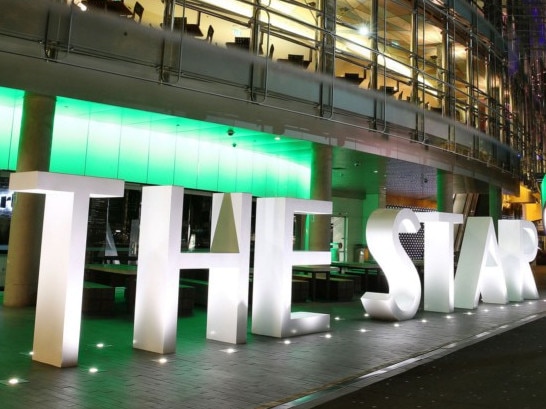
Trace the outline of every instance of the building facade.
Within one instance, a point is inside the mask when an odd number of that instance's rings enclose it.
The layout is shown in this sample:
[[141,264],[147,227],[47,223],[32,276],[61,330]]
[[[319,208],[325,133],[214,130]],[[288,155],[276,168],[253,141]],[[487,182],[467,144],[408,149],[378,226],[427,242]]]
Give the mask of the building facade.
[[[254,0],[206,0],[72,1],[66,2],[1,0],[0,32],[1,76],[0,169],[8,172],[38,168],[55,172],[125,179],[137,189],[142,184],[176,184],[198,192],[248,192],[257,197],[276,196],[333,200],[336,219],[301,223],[297,239],[301,246],[322,247],[332,241],[342,243],[341,258],[352,261],[365,243],[364,225],[370,212],[390,204],[459,212],[454,195],[478,193],[487,198],[484,213],[501,218],[502,193],[518,196],[521,183],[533,190],[536,176],[544,171],[544,93],[543,9],[537,1],[377,0]],[[47,152],[41,163],[21,168],[22,157],[34,157]],[[45,149],[26,135],[30,132],[47,141]],[[49,101],[49,110],[34,102],[37,97]],[[25,127],[25,116],[38,122]]]

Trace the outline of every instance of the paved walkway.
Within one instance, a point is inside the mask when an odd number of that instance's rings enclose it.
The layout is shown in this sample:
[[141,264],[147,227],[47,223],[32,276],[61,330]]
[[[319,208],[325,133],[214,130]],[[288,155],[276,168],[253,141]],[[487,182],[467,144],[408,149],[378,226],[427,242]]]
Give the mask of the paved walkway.
[[[168,362],[160,363],[158,355],[132,349],[132,319],[123,312],[108,318],[85,317],[82,324],[79,367],[60,369],[33,362],[29,355],[32,345],[34,308],[14,309],[0,307],[0,397],[2,408],[140,408],[231,408],[235,409],[266,408],[310,408],[434,359],[493,336],[546,316],[546,303],[543,299],[505,305],[482,304],[475,311],[457,310],[452,315],[419,311],[415,319],[397,324],[373,321],[365,317],[359,299],[346,303],[309,303],[296,305],[293,309],[329,313],[332,317],[332,328],[328,334],[317,334],[282,340],[249,334],[247,344],[234,346],[205,340],[206,316],[204,310],[196,310],[193,316],[179,319],[177,353],[166,357]],[[542,297],[546,297],[546,269],[541,268],[535,270]],[[8,386],[7,381],[12,377],[22,378],[23,382],[15,386]],[[90,367],[98,368],[98,373],[90,373]]]
[[515,409],[544,409],[546,400],[546,389],[544,385],[546,362],[545,346],[546,318],[541,318],[459,350],[437,359],[431,360],[405,372],[328,401],[315,408],[322,409],[374,408],[379,409],[400,408],[441,409]]

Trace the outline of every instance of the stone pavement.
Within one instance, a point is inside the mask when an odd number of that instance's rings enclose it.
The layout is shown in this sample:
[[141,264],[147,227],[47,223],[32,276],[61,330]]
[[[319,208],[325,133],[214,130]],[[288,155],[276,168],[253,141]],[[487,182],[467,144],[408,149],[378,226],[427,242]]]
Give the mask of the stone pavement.
[[546,317],[530,322],[437,359],[424,361],[421,365],[402,373],[336,398],[314,407],[321,409],[373,408],[382,409],[405,407],[427,409],[493,408],[500,409],[541,409],[545,407],[546,393],[544,386],[544,377],[546,370],[545,338],[546,328]]
[[[546,315],[545,268],[535,269],[542,299],[504,305],[481,304],[475,311],[461,310],[448,314],[419,311],[415,319],[398,323],[372,321],[366,317],[358,298],[346,303],[308,303],[295,305],[292,309],[332,314],[331,332],[297,337],[287,340],[252,335],[249,330],[247,344],[234,346],[205,339],[206,311],[197,309],[191,317],[180,318],[178,325],[177,353],[166,356],[166,362],[160,362],[159,355],[132,349],[132,317],[122,311],[111,317],[83,317],[78,367],[61,369],[33,362],[31,358],[34,308],[14,309],[0,307],[0,401],[3,409],[30,408],[190,408],[194,409],[225,408],[241,409],[260,408],[308,408],[316,406],[450,353],[477,342],[536,320]],[[19,377],[23,381],[15,386],[6,385],[11,377]],[[89,368],[97,368],[97,373],[91,373]]]

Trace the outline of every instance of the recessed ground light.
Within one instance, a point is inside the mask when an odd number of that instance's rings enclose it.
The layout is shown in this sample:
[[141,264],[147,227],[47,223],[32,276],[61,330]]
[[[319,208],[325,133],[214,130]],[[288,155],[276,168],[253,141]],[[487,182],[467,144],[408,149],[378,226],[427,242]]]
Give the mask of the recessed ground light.
[[165,364],[169,362],[169,359],[166,357],[163,356],[155,359],[153,359],[151,360],[160,364]]
[[99,349],[101,349],[106,348],[112,346],[103,342],[98,342],[98,343],[90,345],[88,346],[93,347]]
[[15,386],[24,383],[28,383],[28,381],[24,379],[16,377],[11,377],[11,378],[3,380],[0,380],[0,384],[2,384],[6,386]]

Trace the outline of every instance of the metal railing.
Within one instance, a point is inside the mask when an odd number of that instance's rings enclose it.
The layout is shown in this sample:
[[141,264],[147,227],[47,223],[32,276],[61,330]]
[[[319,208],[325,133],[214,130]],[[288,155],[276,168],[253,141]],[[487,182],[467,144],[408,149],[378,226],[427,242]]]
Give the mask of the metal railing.
[[[3,11],[0,15],[0,52],[35,60],[36,66],[28,69],[39,70],[39,64],[49,62],[91,72],[98,72],[212,94],[223,98],[241,100],[280,112],[289,112],[319,120],[317,127],[325,121],[342,124],[357,130],[386,134],[469,159],[517,178],[520,171],[520,158],[514,150],[480,131],[409,103],[398,101],[380,92],[358,88],[329,76],[303,71],[272,62],[269,58],[226,49],[167,31],[153,29],[114,17],[79,12],[74,7],[62,6],[45,1],[0,0]],[[366,144],[360,132],[342,137],[348,147]],[[422,124],[416,129],[416,115],[422,116]],[[329,90],[329,98],[323,99],[323,89]]]

